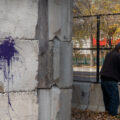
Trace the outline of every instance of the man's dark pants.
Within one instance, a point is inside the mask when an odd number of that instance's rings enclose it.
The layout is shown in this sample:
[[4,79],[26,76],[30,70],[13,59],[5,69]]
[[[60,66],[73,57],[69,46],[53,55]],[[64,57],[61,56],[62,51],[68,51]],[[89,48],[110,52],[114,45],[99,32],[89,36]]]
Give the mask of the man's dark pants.
[[101,80],[101,86],[103,94],[103,98],[106,111],[108,111],[109,114],[114,116],[118,114],[119,99],[119,98],[118,83],[115,81],[113,81]]

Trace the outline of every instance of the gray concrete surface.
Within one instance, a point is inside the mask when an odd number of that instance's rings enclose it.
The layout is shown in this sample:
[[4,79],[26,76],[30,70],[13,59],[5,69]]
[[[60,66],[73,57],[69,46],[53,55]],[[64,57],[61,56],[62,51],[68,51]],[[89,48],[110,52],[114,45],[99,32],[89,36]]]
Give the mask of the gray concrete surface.
[[[6,94],[0,93],[0,117],[4,120],[71,120],[71,108],[72,88],[71,90],[72,82],[72,46],[71,39],[72,33],[71,35],[72,27],[71,29],[72,17],[72,0],[10,0],[0,0],[0,37],[1,41],[0,46],[5,37],[11,36],[15,41],[14,50],[18,51],[17,55],[15,55],[16,59],[12,59],[13,63],[12,61],[8,68],[8,65],[6,61],[3,62],[1,56],[0,75],[0,92],[4,92]],[[36,88],[37,89],[38,87],[38,100]],[[57,37],[58,41],[55,41]]]
[[37,22],[38,16],[38,0],[7,0],[0,0],[0,31],[0,38],[4,38],[9,35],[15,38],[30,39],[34,39],[35,37],[35,30]]
[[88,110],[89,109],[95,111],[100,111],[101,112],[105,110],[104,107],[103,99],[101,87],[101,84],[91,84],[90,89],[89,93],[90,92],[89,100],[88,98],[89,102]]
[[73,100],[72,98],[73,107],[84,110],[88,108],[89,103],[90,89],[90,83],[74,83],[73,87],[73,91],[72,96]]
[[11,120],[9,119],[14,120],[38,120],[38,110],[37,95],[37,91],[32,91],[34,92],[25,92],[9,93],[11,102],[11,106],[12,107],[8,106],[8,95],[7,93],[3,94],[0,93],[0,119],[3,120]]
[[61,51],[60,55],[61,53],[60,64],[60,74],[61,78],[60,76],[60,82],[59,80],[58,86],[61,88],[67,88],[72,87],[73,79],[72,64],[72,43],[70,42],[61,42]]
[[39,103],[40,101],[39,108],[39,119],[42,120],[70,120],[71,118],[71,104],[72,94],[72,90],[70,89],[59,89],[59,88],[54,86],[50,89],[44,89],[40,90],[38,94],[39,94]]
[[[86,109],[98,112],[104,112],[105,110],[103,101],[103,97],[101,88],[101,84],[91,83],[74,83],[73,88],[72,106],[73,107],[78,108],[82,110],[85,110]],[[120,84],[119,86],[119,95],[120,93]],[[119,108],[119,113],[120,111],[120,106]]]
[[[0,82],[2,86],[3,89],[2,92],[15,91],[15,92],[20,91],[31,91],[36,89],[37,88],[37,84],[38,82],[36,77],[38,74],[38,53],[39,55],[38,41],[36,40],[31,41],[29,40],[15,40],[15,49],[19,52],[13,57],[17,57],[11,61],[12,63],[10,65],[10,72],[8,76],[8,65],[7,61],[0,60],[1,69],[0,70]],[[1,41],[0,42],[1,45],[4,40],[3,40]],[[8,88],[8,81],[9,83],[9,91]]]
[[61,45],[61,41],[60,43],[59,39],[55,38],[53,42],[53,47],[54,45],[53,50],[53,85],[54,83],[57,84],[60,80],[60,70],[61,66],[60,61],[61,53],[60,55],[61,48],[60,50]]
[[[8,61],[4,59],[2,59],[2,55],[1,54],[0,65],[0,93],[0,119],[5,120],[38,120],[38,109],[37,92],[36,90],[38,82],[37,80],[38,70],[38,63],[39,47],[38,45],[39,41],[35,39],[36,28],[38,17],[38,0],[0,0],[0,45],[3,45],[6,37],[10,36],[14,39],[13,52],[13,57],[11,58],[10,65],[8,65]],[[1,49],[0,54],[3,52],[6,52]],[[17,50],[18,54],[15,54],[15,50]],[[6,51],[9,52],[9,49],[6,48]],[[12,43],[11,41],[8,42]]]
[[[39,87],[38,91],[39,95],[38,99],[39,101],[39,120],[70,120],[71,118],[71,102],[72,88],[71,90],[72,82],[72,42],[71,44],[72,39],[72,35],[71,33],[72,29],[71,25],[72,21],[72,0],[44,0],[40,0],[39,5],[39,14],[37,28],[37,38],[38,38],[40,42],[39,46],[40,50],[39,61],[40,59],[39,70]],[[40,19],[41,15],[43,17]],[[46,8],[44,9],[41,8]]]
[[60,109],[59,116],[59,120],[71,120],[71,108],[72,94],[72,89],[61,89],[60,102]]
[[49,17],[48,15],[49,22],[48,20],[49,26],[49,40],[53,40],[56,35],[61,41],[71,41],[72,35],[72,31],[71,27],[72,23],[72,0],[49,0],[48,3],[49,1],[48,13]]

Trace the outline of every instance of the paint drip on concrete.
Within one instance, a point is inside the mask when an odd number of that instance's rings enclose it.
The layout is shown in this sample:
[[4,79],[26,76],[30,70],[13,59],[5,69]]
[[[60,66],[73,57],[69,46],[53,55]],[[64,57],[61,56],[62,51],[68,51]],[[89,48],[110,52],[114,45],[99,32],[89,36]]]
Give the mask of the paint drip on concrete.
[[13,38],[11,37],[6,37],[4,41],[0,44],[0,68],[3,72],[4,76],[4,80],[9,80],[13,78],[13,75],[11,74],[10,73],[11,68],[13,60],[18,60],[19,59],[18,56],[19,52],[16,50],[15,46],[15,42]]
[[8,89],[8,114],[10,118],[10,120],[12,120],[11,115],[9,109],[9,105],[12,110],[13,111],[14,111],[12,106],[9,94],[9,81],[12,80],[13,80],[13,74],[11,73],[12,63],[14,60],[17,60],[18,62],[19,58],[19,53],[15,47],[15,42],[13,38],[11,37],[6,37],[4,41],[0,44],[0,70],[4,71],[3,72],[4,78],[4,80],[8,82],[8,87],[7,85]]

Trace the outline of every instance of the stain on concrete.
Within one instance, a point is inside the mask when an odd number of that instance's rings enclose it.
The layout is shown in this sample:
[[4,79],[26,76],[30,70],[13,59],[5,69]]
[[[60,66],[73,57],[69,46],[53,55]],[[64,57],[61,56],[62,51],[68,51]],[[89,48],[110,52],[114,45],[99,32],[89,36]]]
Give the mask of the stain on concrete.
[[85,92],[83,90],[81,93],[82,98],[83,97],[85,97]]
[[[19,60],[18,54],[20,53],[16,50],[15,46],[15,42],[13,38],[11,37],[6,37],[0,45],[0,68],[3,72],[4,78],[4,80],[7,80],[8,84],[8,104],[12,110],[13,111],[14,111],[12,106],[9,94],[9,80],[13,80],[13,75],[12,73],[10,74],[12,66],[13,59],[14,60]],[[4,89],[2,85],[0,87],[0,91],[4,91]],[[8,112],[10,119],[11,120],[12,120],[9,110],[9,109],[8,107]]]
[[3,93],[4,91],[4,85],[1,81],[0,83],[0,93]]
[[3,72],[5,81],[6,80],[14,78],[13,77],[13,75],[9,76],[10,72],[10,70],[12,63],[13,60],[19,60],[18,54],[20,53],[16,50],[15,46],[15,42],[13,38],[11,37],[6,37],[4,41],[0,44],[0,68]]

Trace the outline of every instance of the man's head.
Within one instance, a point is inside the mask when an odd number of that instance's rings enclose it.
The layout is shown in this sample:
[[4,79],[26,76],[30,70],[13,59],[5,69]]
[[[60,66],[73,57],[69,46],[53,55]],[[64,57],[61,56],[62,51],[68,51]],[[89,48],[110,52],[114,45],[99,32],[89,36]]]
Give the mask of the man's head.
[[114,51],[120,52],[120,43],[119,43],[115,46]]

